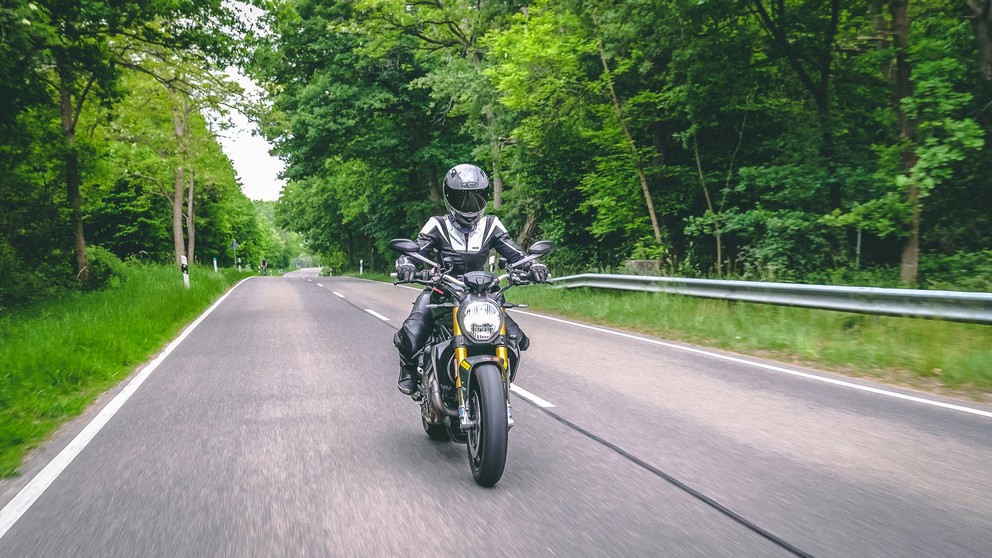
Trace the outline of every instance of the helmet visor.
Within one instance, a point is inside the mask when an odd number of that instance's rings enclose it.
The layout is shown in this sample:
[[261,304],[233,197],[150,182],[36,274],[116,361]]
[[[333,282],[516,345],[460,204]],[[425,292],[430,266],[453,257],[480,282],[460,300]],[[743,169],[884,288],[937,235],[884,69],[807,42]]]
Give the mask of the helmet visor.
[[480,212],[485,209],[487,201],[486,190],[456,190],[445,187],[445,198],[451,208],[459,212],[467,214],[472,214]]

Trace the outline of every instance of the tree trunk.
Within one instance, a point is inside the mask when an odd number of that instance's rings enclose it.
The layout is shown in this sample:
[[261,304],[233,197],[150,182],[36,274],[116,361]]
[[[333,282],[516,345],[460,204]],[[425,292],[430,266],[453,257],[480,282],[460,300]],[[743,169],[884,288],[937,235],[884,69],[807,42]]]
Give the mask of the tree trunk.
[[524,225],[518,237],[517,241],[520,246],[523,247],[527,245],[533,237],[536,231],[537,225],[537,217],[533,212],[527,214],[527,217]]
[[[428,195],[431,202],[441,202],[441,193],[437,177],[437,168],[430,158],[424,161],[420,170],[426,178],[428,189]],[[420,150],[431,146],[430,123],[426,121],[418,121],[409,121],[408,128],[413,138],[415,149]]]
[[892,0],[889,5],[892,22],[892,36],[896,54],[895,67],[895,80],[893,90],[893,101],[897,116],[902,147],[901,161],[902,169],[910,182],[903,196],[911,212],[910,234],[903,247],[901,257],[901,280],[907,284],[917,284],[920,250],[920,213],[919,190],[913,175],[913,170],[918,160],[915,144],[917,122],[903,110],[902,101],[912,95],[911,68],[908,58],[909,21],[908,14],[908,0]]
[[437,177],[436,168],[432,165],[427,165],[427,179],[429,194],[429,199],[433,202],[440,202],[441,196]]
[[[693,145],[694,155],[697,167],[698,175],[700,182],[709,211],[716,218],[718,214],[712,201],[701,165],[701,160],[698,148],[698,144],[695,133],[693,133]],[[716,245],[716,271],[718,277],[722,277],[722,232],[721,234],[719,223],[715,221],[713,233]]]
[[190,168],[188,180],[187,203],[186,231],[187,243],[187,254],[188,262],[191,266],[195,260],[195,212],[194,199],[195,177],[194,171]]
[[607,80],[608,88],[615,115],[627,141],[645,200],[655,239],[658,245],[662,244],[661,233],[650,192],[640,155],[635,141],[630,132],[625,119],[622,105],[616,93],[613,83],[605,52],[600,45],[599,54]]
[[73,105],[72,99],[73,95],[66,82],[68,78],[60,75],[61,82],[59,90],[60,100],[60,109],[63,132],[66,142],[65,165],[65,176],[67,196],[71,212],[71,216],[74,232],[74,262],[77,280],[86,285],[90,278],[82,218],[82,204],[80,188],[81,182],[81,173],[78,160],[78,150],[75,131],[79,113]]
[[987,81],[992,81],[992,0],[967,0],[967,5],[970,12],[969,16],[975,37],[978,54],[978,67],[983,78]]
[[181,257],[186,255],[185,250],[182,221],[185,184],[184,173],[184,169],[180,164],[175,171],[175,188],[173,194],[173,231],[175,251],[175,259],[177,266],[181,265]]
[[175,252],[175,259],[177,266],[181,265],[182,256],[186,255],[182,221],[185,186],[185,164],[187,159],[186,136],[186,131],[188,120],[188,112],[181,99],[176,98],[173,107],[173,115],[174,133],[179,142],[178,156],[179,160],[175,170],[175,182],[172,202],[173,218],[173,232]]
[[491,148],[493,160],[492,179],[493,177],[493,207],[498,208],[502,206],[503,181],[500,168],[500,163],[501,147],[498,139],[494,138],[491,144]]

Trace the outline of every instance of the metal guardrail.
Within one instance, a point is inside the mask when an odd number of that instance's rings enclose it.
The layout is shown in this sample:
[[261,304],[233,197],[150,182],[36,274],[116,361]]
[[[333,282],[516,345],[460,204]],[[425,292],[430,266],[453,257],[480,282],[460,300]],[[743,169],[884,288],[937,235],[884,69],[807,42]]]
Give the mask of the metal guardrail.
[[648,292],[662,292],[681,295],[871,314],[918,317],[992,325],[992,293],[981,293],[864,287],[826,286],[799,284],[601,274],[582,274],[551,279],[556,287],[571,288],[585,287]]

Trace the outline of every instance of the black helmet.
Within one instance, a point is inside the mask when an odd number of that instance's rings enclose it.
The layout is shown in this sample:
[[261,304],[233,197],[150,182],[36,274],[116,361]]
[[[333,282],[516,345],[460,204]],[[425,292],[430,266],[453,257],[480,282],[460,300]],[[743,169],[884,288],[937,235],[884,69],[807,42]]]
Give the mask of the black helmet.
[[444,181],[443,192],[445,203],[457,223],[467,226],[475,225],[483,214],[487,203],[489,182],[487,175],[482,169],[474,165],[466,164],[460,164],[452,168],[447,174]]

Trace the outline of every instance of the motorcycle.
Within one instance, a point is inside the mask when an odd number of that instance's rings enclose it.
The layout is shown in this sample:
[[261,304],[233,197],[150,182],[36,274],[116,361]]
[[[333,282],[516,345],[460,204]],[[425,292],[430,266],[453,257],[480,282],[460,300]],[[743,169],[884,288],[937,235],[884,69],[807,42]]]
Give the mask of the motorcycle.
[[415,354],[421,382],[411,397],[420,404],[423,429],[431,439],[465,444],[472,473],[476,483],[482,486],[493,486],[499,481],[504,471],[509,431],[514,424],[509,396],[511,383],[515,376],[520,357],[516,338],[506,334],[505,309],[525,306],[506,302],[502,294],[512,286],[530,284],[529,276],[521,267],[552,251],[554,245],[549,241],[538,241],[528,249],[528,256],[513,264],[502,262],[508,272],[500,276],[488,271],[472,271],[460,276],[452,275],[450,261],[443,266],[419,254],[420,246],[411,239],[394,239],[388,244],[391,249],[427,265],[429,269],[410,281],[398,281],[394,284],[410,282],[431,287],[431,303],[427,306],[433,314],[433,330],[423,349]]

